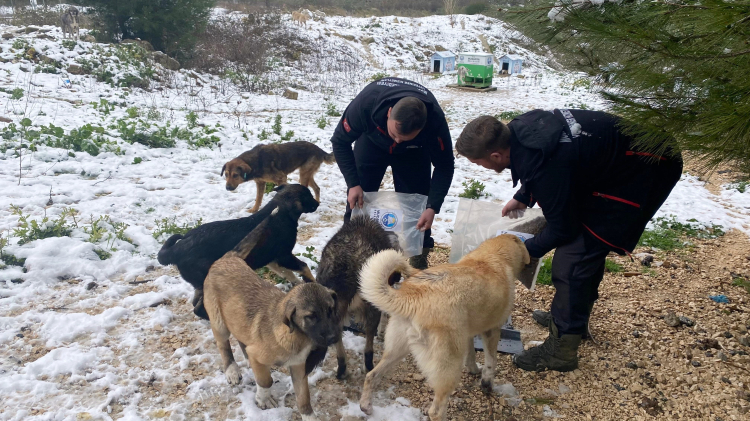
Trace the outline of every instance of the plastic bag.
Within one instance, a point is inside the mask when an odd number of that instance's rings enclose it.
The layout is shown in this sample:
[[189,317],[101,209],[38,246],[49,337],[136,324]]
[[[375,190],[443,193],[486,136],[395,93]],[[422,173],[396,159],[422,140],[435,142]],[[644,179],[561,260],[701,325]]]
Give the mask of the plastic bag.
[[361,215],[366,215],[378,221],[385,230],[393,232],[398,236],[400,245],[406,257],[411,257],[422,253],[424,240],[424,233],[416,228],[417,223],[427,205],[427,195],[400,193],[390,191],[383,191],[381,192],[364,192],[364,205],[362,209],[355,208],[352,212],[352,216]]
[[[535,236],[547,225],[541,209],[529,209],[512,211],[507,217],[501,217],[502,206],[496,203],[460,198],[452,238],[451,252],[449,258],[450,263],[455,263],[486,240],[502,234],[514,234],[524,241]],[[530,290],[534,288],[541,264],[541,259],[532,258],[530,263],[519,276],[519,280]]]

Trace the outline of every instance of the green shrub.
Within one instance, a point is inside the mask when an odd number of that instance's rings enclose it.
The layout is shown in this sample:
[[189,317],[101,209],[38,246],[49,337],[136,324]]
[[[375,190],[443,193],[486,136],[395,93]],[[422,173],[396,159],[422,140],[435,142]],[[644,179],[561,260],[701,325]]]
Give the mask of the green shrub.
[[744,193],[748,190],[748,186],[750,186],[750,181],[746,180],[742,180],[733,183],[729,185],[729,189],[734,189],[738,191],[740,193]]
[[22,88],[14,88],[11,92],[11,99],[14,100],[20,100],[22,97],[23,99],[24,91]]
[[464,185],[464,191],[458,196],[460,197],[472,199],[477,199],[488,196],[488,194],[484,193],[485,185],[477,180],[472,179],[462,182],[463,187]]
[[511,111],[505,111],[495,115],[495,119],[496,118],[501,121],[508,122],[512,120],[518,116],[524,113],[524,111],[520,111],[515,110]]
[[188,128],[191,129],[195,128],[197,126],[198,118],[197,114],[193,111],[191,111],[187,114],[186,119],[188,123]]
[[741,277],[736,277],[735,279],[734,277],[732,284],[736,286],[738,286],[744,289],[749,295],[750,293],[750,281],[747,280]]
[[[319,265],[320,263],[318,259],[314,254],[315,250],[315,246],[307,246],[305,252],[301,253],[297,253],[296,256],[301,256],[306,258],[310,260]],[[311,270],[316,270],[317,266],[313,266],[312,265]]]
[[58,218],[54,220],[50,220],[46,215],[39,221],[34,219],[30,219],[30,215],[25,215],[19,207],[11,205],[11,210],[13,214],[19,216],[18,226],[13,230],[13,235],[19,239],[18,244],[22,245],[36,240],[48,238],[69,236],[72,230],[73,226],[67,222],[67,217],[72,216],[74,219],[75,211],[70,208],[64,208]]
[[170,236],[176,234],[185,234],[190,230],[199,226],[202,224],[202,218],[200,218],[194,223],[184,223],[181,225],[176,224],[176,216],[171,218],[165,218],[155,221],[155,229],[152,235],[155,239],[160,240],[161,237],[165,235]]
[[139,110],[137,107],[133,106],[126,109],[126,112],[128,116],[128,118],[132,118],[130,119],[136,118],[140,115]]
[[280,114],[277,114],[274,120],[274,124],[272,126],[272,132],[278,135],[281,135],[282,125],[281,127],[282,118]]
[[341,116],[341,112],[338,111],[335,104],[331,102],[330,102],[326,104],[326,109],[327,107],[326,114],[327,116],[336,117]]
[[606,272],[615,273],[619,273],[623,271],[623,267],[621,265],[614,261],[606,258],[605,263],[605,270]]
[[294,135],[294,131],[290,130],[291,131],[287,131],[281,138],[282,141],[287,141],[291,140]]
[[552,264],[552,257],[543,258],[542,262],[537,278],[537,284],[542,285],[552,285],[552,272],[551,268]]
[[65,39],[63,40],[62,41],[62,46],[67,49],[71,51],[77,46],[77,42],[75,40],[69,39]]
[[275,185],[274,183],[266,182],[265,187],[264,194],[267,194],[272,192],[275,187]]
[[30,46],[28,40],[21,38],[16,38],[13,42],[11,47],[15,50],[22,50],[25,52]]
[[324,129],[327,127],[328,123],[327,118],[324,116],[320,116],[316,121],[317,127],[320,129]]
[[639,240],[638,246],[646,246],[666,251],[681,249],[691,245],[688,239],[713,239],[725,234],[721,226],[713,224],[709,225],[700,224],[697,220],[691,219],[687,223],[683,223],[676,221],[675,216],[668,217],[670,218],[660,217],[655,219],[652,228],[646,229]]
[[136,164],[140,164],[143,160],[142,158],[138,157],[134,157],[133,163],[134,165]]
[[369,78],[370,81],[377,81],[390,76],[386,73],[382,72],[378,72]]

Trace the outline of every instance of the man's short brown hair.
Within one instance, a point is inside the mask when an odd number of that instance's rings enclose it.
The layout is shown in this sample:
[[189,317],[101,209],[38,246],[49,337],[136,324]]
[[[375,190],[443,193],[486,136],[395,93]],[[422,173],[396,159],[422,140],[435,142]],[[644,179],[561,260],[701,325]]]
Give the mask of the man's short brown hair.
[[479,117],[468,123],[463,130],[455,144],[455,148],[458,154],[473,159],[479,159],[487,157],[491,153],[501,150],[507,150],[510,146],[510,129],[503,123],[493,116],[484,115]]
[[427,122],[427,110],[425,104],[419,99],[415,97],[403,97],[393,107],[391,111],[390,118],[396,121],[399,134],[405,135],[410,134],[417,130],[422,130]]

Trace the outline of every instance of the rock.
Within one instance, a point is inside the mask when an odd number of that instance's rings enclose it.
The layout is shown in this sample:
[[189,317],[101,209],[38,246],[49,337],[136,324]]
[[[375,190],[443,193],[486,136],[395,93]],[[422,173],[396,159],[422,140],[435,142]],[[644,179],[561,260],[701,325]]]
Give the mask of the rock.
[[560,383],[558,389],[560,394],[566,394],[571,392],[572,391],[570,387],[562,383]]
[[152,53],[152,57],[155,62],[161,65],[165,68],[169,70],[180,70],[180,63],[176,60],[170,57],[164,53],[159,51],[155,51]]
[[729,338],[728,339],[733,337],[733,334],[727,331],[728,332],[724,332],[723,335],[725,338]]
[[696,360],[692,360],[694,361],[691,361],[692,366],[696,367],[700,367],[701,365],[702,364],[698,361]]
[[12,123],[13,121],[12,119],[2,116],[0,116],[0,122],[8,123]]
[[645,266],[650,267],[654,260],[654,256],[652,254],[646,253],[639,253],[634,255],[634,257],[638,259],[644,267]]
[[49,35],[45,34],[39,34],[35,36],[35,37],[39,39],[54,40],[55,38]]
[[149,52],[154,52],[155,50],[153,46],[149,41],[137,39],[126,39],[119,42],[122,44],[133,44],[138,45],[144,49]]
[[749,347],[750,347],[750,336],[746,335],[744,336],[739,338],[739,343],[744,346]]
[[150,272],[155,270],[155,266],[153,265],[149,265],[145,270],[146,272]]
[[67,73],[75,75],[80,75],[84,73],[82,66],[75,64],[70,64],[67,69]]
[[721,377],[721,381],[727,384],[731,384],[731,381],[726,377]]
[[684,325],[691,327],[695,325],[695,322],[692,320],[684,316],[680,316],[679,318],[679,322]]
[[45,64],[54,66],[54,67],[58,68],[62,67],[62,63],[43,54],[39,53],[38,58],[41,62]]
[[638,338],[641,336],[640,332],[637,330],[636,330],[632,332],[633,337]]
[[3,33],[2,36],[2,38],[6,40],[14,38],[14,35],[10,33]]
[[725,362],[727,362],[729,359],[723,351],[719,351],[716,356],[722,361]]
[[286,98],[293,100],[297,100],[298,98],[298,92],[291,90],[287,88],[288,89],[285,89],[282,95],[283,96]]
[[679,327],[681,323],[680,319],[677,317],[675,313],[670,311],[666,314],[664,318],[664,322],[669,326],[674,327]]
[[95,289],[98,285],[97,283],[92,281],[87,284],[85,288],[87,289],[85,290],[91,290]]
[[24,338],[24,335],[21,333],[19,333],[15,335],[17,338]]
[[631,361],[632,362],[628,362],[625,366],[627,368],[635,370],[638,368],[637,364],[635,362]]
[[81,42],[82,41],[85,42],[96,42],[96,38],[92,35],[88,34],[86,34],[80,37]]
[[28,26],[23,29],[23,32],[27,33],[27,34],[39,31],[40,28],[32,26]]
[[369,37],[362,39],[361,43],[366,45],[369,44],[374,43],[375,41],[373,37]]
[[420,382],[424,380],[425,378],[422,374],[416,373],[413,376],[413,380],[416,381]]

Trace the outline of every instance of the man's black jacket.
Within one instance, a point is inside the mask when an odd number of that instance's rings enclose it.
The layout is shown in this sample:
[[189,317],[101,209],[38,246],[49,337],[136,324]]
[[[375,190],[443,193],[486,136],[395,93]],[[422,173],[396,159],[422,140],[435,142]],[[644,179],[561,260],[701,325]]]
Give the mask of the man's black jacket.
[[[349,188],[360,185],[352,144],[357,139],[373,142],[385,154],[401,154],[408,148],[423,147],[429,155],[434,169],[427,203],[427,207],[439,212],[452,181],[454,169],[454,157],[450,133],[445,116],[436,99],[426,88],[412,81],[396,78],[385,78],[367,85],[349,105],[343,114],[331,140],[336,161]],[[426,106],[428,114],[427,124],[415,139],[397,144],[389,137],[386,126],[388,109],[394,106],[397,101],[408,96],[419,98]]]
[[[631,150],[631,138],[619,132],[617,117],[603,112],[559,109],[552,111],[535,110],[521,115],[509,123],[511,134],[511,170],[514,186],[520,181],[522,185],[513,198],[529,206],[539,203],[547,220],[547,227],[538,235],[525,243],[532,257],[540,257],[556,247],[569,243],[583,231],[603,242],[613,251],[623,254],[632,252],[649,220],[669,193],[681,171],[681,159],[678,154],[672,157],[663,157]],[[675,181],[659,183],[659,178]]]

